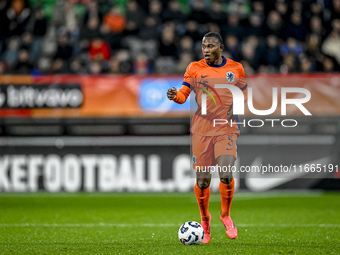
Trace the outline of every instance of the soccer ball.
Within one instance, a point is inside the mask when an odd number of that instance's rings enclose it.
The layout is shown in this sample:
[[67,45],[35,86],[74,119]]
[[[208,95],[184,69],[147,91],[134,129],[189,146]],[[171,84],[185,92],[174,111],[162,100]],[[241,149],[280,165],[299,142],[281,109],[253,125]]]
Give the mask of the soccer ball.
[[204,232],[203,228],[198,222],[192,221],[188,221],[181,225],[178,232],[178,237],[181,243],[185,245],[187,245],[200,244],[204,238]]

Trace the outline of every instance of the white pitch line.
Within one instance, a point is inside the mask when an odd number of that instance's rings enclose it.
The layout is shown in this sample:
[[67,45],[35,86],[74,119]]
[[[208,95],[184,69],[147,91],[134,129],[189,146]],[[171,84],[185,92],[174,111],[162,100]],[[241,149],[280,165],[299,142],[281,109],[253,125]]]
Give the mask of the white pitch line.
[[[319,192],[315,192],[305,193],[304,192],[298,193],[292,193],[286,192],[288,193],[281,193],[274,192],[270,193],[255,193],[251,194],[247,193],[243,194],[238,194],[234,195],[234,201],[258,200],[266,199],[281,198],[291,198],[310,197],[321,197],[323,193]],[[221,201],[220,196],[211,196],[209,202],[210,203],[220,203]],[[193,203],[197,203],[195,199],[193,199]]]
[[[36,197],[68,197],[72,198],[77,197],[87,198],[118,197],[126,197],[126,198],[146,196],[149,197],[169,197],[174,198],[178,197],[189,198],[193,198],[195,203],[197,203],[195,196],[191,193],[158,193],[154,192],[138,193],[121,193],[123,192],[107,193],[94,192],[92,193],[84,193],[80,192],[76,193],[68,193],[64,192],[56,193],[38,192],[34,193],[26,193],[4,192],[0,192],[0,198],[15,197],[29,197],[27,198]],[[237,192],[234,196],[233,200],[251,200],[255,199],[278,198],[285,198],[289,197],[293,198],[298,197],[321,197],[323,194],[323,192],[317,191],[287,191],[277,190],[279,191],[261,192],[253,192],[245,191]],[[214,200],[214,196],[220,203],[220,198],[219,194],[215,193],[215,197],[214,195],[211,196],[209,201]]]
[[[170,224],[156,224],[152,223],[138,224],[126,224],[104,223],[64,223],[66,224],[51,223],[0,223],[0,227],[59,227],[63,228],[64,227],[68,228],[77,227],[86,227],[84,228],[93,227],[150,227],[177,227],[181,224],[168,223]],[[302,227],[300,228],[309,227],[332,228],[340,228],[340,224],[237,224],[238,227],[259,227],[264,228],[262,227],[277,228],[289,228]],[[222,224],[211,224],[211,226],[219,226]]]

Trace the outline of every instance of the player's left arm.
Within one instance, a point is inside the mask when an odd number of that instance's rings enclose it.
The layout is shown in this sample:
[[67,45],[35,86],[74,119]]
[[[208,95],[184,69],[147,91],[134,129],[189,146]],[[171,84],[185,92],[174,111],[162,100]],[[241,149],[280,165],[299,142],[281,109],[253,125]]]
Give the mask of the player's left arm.
[[[235,86],[236,86],[242,90],[244,98],[244,104],[247,100],[248,94],[248,87],[245,76],[245,72],[243,67],[244,66],[240,65],[240,78],[236,81]],[[237,116],[234,116],[233,113],[233,104],[232,104],[229,109],[228,114],[228,120],[235,120]]]
[[240,65],[240,77],[235,85],[242,90],[244,97],[244,102],[248,101],[247,100],[248,92],[248,86],[246,80],[245,73],[244,69],[242,65]]

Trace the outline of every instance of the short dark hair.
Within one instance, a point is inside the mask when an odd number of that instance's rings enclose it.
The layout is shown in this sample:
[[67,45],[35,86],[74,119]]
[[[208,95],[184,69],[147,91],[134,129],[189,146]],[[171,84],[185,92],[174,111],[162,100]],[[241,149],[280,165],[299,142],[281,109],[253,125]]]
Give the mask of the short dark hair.
[[211,37],[216,38],[221,45],[223,45],[223,41],[221,35],[219,33],[215,32],[209,32],[205,34],[203,38],[207,37]]

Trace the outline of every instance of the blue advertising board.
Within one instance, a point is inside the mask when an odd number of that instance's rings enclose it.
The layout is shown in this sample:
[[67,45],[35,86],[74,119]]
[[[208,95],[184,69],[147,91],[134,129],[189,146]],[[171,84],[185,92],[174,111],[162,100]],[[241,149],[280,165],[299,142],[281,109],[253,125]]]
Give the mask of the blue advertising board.
[[140,94],[139,103],[142,110],[146,111],[159,112],[163,113],[176,111],[175,112],[181,111],[190,113],[190,102],[189,98],[184,104],[178,104],[171,101],[167,98],[167,89],[174,87],[178,90],[182,87],[182,78],[147,78],[141,80]]

